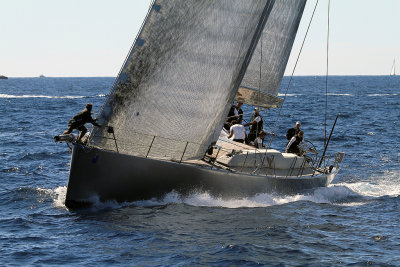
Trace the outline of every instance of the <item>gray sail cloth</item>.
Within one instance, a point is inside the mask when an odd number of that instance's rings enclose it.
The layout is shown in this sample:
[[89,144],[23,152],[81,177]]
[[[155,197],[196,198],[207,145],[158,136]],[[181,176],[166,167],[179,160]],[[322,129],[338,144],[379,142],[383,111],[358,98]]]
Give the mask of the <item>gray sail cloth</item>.
[[116,140],[106,129],[94,129],[90,139],[90,144],[109,150],[116,150],[117,145],[120,153],[166,159],[174,159],[201,158],[211,143],[217,140],[224,121],[269,14],[275,0],[222,0],[218,1],[210,0],[156,0],[153,4],[138,36],[106,102],[99,115],[99,124],[113,126]]
[[[248,89],[253,89],[258,90],[267,95],[271,95],[270,99],[261,94],[260,104],[254,99],[256,94],[249,95],[248,100],[244,98],[237,99],[248,104],[266,107],[275,107],[281,104],[281,100],[275,97],[278,93],[282,79],[292,47],[303,12],[307,0],[277,0],[266,23],[262,34],[242,82],[241,87]],[[260,63],[261,65],[261,81],[260,78]]]

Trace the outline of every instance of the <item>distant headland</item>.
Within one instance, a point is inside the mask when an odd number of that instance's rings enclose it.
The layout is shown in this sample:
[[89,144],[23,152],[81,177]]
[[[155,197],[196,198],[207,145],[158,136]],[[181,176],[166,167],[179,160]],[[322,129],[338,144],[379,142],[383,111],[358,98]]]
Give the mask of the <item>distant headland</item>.
[[8,77],[1,75],[0,74],[0,79],[8,79]]

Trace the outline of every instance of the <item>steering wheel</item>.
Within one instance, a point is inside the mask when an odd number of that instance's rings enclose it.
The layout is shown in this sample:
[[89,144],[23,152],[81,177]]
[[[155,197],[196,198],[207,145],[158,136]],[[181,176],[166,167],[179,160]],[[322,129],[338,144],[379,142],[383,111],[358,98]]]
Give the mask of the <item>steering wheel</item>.
[[302,155],[308,157],[313,163],[316,162],[316,161],[318,157],[318,152],[314,144],[311,142],[307,140],[305,141],[306,145],[304,148],[304,144],[301,148],[302,148]]

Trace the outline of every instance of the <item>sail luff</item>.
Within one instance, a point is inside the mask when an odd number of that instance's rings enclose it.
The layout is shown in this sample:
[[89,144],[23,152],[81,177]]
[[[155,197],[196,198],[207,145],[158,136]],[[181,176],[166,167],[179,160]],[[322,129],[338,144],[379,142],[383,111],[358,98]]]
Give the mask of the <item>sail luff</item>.
[[[132,44],[128,53],[122,65],[118,74],[111,87],[110,91],[107,96],[106,100],[103,104],[98,114],[102,114],[104,108],[109,101],[111,101],[112,97],[112,96],[118,85],[121,82],[122,74],[127,62],[132,55],[139,37],[142,33],[150,15],[153,10],[155,0],[152,0],[144,20],[140,28],[140,29],[135,38],[135,40]],[[93,131],[97,131],[99,129],[93,128]],[[92,136],[93,132],[92,131],[90,138],[91,139],[93,135]]]

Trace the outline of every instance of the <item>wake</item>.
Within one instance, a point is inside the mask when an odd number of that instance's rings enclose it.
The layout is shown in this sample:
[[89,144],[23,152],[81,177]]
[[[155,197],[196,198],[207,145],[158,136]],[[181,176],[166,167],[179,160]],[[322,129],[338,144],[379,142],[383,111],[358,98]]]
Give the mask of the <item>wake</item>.
[[[344,183],[333,184],[327,187],[317,189],[307,194],[287,195],[283,195],[264,193],[251,197],[231,199],[226,199],[215,197],[207,193],[194,193],[184,198],[176,192],[171,192],[162,199],[155,199],[131,202],[119,203],[115,201],[111,201],[101,202],[97,196],[94,196],[89,200],[92,204],[91,210],[111,209],[116,209],[128,206],[150,207],[174,204],[184,204],[192,206],[204,207],[239,208],[248,208],[267,207],[286,204],[294,202],[303,201],[335,205],[352,206],[357,206],[366,204],[374,200],[387,196],[397,198],[400,194],[400,186],[397,182],[399,176],[399,172],[388,172],[378,183],[366,182]],[[65,208],[65,199],[67,187],[63,186],[52,190],[53,206],[59,208]]]

